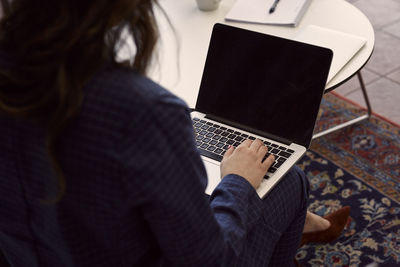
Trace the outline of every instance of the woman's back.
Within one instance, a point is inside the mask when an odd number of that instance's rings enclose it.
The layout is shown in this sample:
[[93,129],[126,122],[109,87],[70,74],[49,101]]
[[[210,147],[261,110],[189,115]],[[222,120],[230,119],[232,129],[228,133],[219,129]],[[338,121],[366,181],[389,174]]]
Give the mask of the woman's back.
[[[153,6],[157,6],[157,0],[57,0],[13,0],[0,2],[7,15],[0,20],[0,248],[12,267],[149,266],[288,266],[293,263],[293,258],[298,246],[306,212],[308,184],[304,174],[295,168],[261,201],[255,190],[274,161],[273,156],[265,157],[267,149],[260,140],[246,140],[237,149],[229,148],[221,164],[221,181],[208,200],[204,193],[207,181],[205,168],[196,148],[192,124],[187,105],[145,77],[158,36]],[[126,62],[118,62],[116,55],[125,36],[134,40],[134,58]]]
[[[54,266],[94,266],[129,266],[140,259],[144,251],[153,253],[153,259],[157,259],[158,249],[139,209],[140,201],[146,201],[146,196],[142,196],[136,185],[140,179],[142,184],[153,183],[142,169],[149,168],[148,164],[154,164],[152,168],[162,169],[146,150],[142,143],[147,142],[157,145],[150,145],[151,149],[158,146],[168,150],[159,134],[164,126],[168,128],[169,122],[161,122],[158,129],[151,129],[149,120],[167,115],[169,109],[184,114],[186,108],[183,103],[158,86],[132,71],[105,67],[84,88],[85,95],[80,114],[61,136],[57,148],[57,155],[66,177],[66,193],[58,203],[45,203],[50,198],[57,194],[56,179],[45,146],[45,133],[41,128],[26,122],[0,118],[0,174],[0,202],[4,204],[0,205],[0,246],[14,266]],[[168,168],[164,168],[164,176],[168,178]],[[149,257],[147,257],[143,263],[150,266]],[[187,138],[174,135],[184,142]],[[177,114],[171,114],[171,120],[175,119]],[[125,174],[127,170],[138,173]]]

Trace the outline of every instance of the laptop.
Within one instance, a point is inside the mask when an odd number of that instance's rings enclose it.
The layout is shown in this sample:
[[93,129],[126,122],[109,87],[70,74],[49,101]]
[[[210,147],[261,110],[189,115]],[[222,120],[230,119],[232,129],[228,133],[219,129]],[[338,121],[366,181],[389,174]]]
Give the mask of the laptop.
[[275,154],[275,162],[265,175],[263,180],[257,190],[258,195],[262,198],[268,193],[303,155],[309,147],[328,75],[333,53],[329,49],[222,24],[214,24],[196,104],[191,114],[197,146],[207,170],[208,178],[207,194],[211,194],[220,181],[220,162],[229,145],[237,146],[246,139],[261,139],[268,148],[268,153]]

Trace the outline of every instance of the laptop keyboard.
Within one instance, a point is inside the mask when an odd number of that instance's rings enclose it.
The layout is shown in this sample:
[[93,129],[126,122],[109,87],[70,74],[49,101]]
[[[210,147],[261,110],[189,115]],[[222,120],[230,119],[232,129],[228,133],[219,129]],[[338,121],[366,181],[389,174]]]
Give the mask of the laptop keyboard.
[[[247,134],[236,130],[230,129],[219,124],[194,117],[192,121],[195,133],[196,145],[201,155],[211,158],[218,161],[222,161],[223,156],[230,145],[236,147],[238,146],[247,139],[254,140],[257,138]],[[292,155],[294,151],[284,146],[276,144],[272,142],[261,139],[268,148],[268,152],[264,158],[264,159],[272,153],[275,157],[275,163],[269,168],[268,172],[273,173]],[[270,178],[267,174],[264,178]]]

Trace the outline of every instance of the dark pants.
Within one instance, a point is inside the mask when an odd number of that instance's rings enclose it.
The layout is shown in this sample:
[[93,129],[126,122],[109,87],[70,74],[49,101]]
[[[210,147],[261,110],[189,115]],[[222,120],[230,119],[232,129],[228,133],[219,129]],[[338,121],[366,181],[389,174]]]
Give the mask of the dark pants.
[[307,209],[307,205],[309,193],[309,182],[303,171],[295,166],[268,194],[263,200],[265,207],[263,219],[259,223],[254,229],[249,229],[248,243],[238,266],[284,266],[286,267],[294,265],[294,257],[299,246],[300,240],[304,225]]

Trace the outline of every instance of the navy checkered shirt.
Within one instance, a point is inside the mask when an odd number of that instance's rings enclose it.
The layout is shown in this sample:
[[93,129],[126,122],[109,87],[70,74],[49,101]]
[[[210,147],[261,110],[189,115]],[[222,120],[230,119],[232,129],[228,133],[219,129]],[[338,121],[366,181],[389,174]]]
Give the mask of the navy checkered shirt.
[[42,200],[55,195],[57,184],[45,147],[44,131],[31,123],[0,117],[0,247],[9,262],[15,267],[112,266],[233,266],[246,245],[246,236],[262,216],[262,203],[255,191],[244,178],[234,175],[225,176],[208,201],[204,193],[207,181],[205,168],[195,146],[191,121],[187,106],[181,100],[148,79],[128,70],[106,67],[93,78],[84,89],[84,102],[79,116],[63,133],[58,144],[57,154],[66,178],[66,192],[61,201],[55,204],[44,204]]

